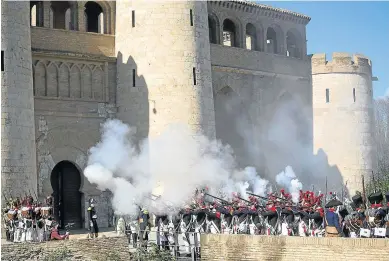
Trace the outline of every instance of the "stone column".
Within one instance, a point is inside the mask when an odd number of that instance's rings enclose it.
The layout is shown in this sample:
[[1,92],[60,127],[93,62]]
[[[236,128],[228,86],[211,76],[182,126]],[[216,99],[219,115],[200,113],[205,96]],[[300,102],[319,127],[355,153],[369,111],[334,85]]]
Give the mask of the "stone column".
[[50,28],[51,24],[50,26],[50,12],[51,2],[49,1],[44,1],[43,4],[43,27]]
[[78,27],[78,31],[85,32],[86,32],[86,23],[87,21],[85,19],[85,3],[83,2],[77,2],[78,7],[77,9]]

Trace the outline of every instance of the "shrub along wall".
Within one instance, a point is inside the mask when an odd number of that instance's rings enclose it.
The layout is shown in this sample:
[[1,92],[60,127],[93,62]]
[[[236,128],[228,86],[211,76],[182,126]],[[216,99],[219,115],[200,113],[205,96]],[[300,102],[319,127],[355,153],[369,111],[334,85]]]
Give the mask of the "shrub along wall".
[[1,260],[8,261],[22,261],[26,260],[53,261],[61,260],[62,261],[74,260],[91,261],[105,261],[130,260],[130,257],[128,245],[128,239],[125,237],[105,237],[107,238],[88,239],[53,241],[42,243],[24,243],[2,244],[1,249]]

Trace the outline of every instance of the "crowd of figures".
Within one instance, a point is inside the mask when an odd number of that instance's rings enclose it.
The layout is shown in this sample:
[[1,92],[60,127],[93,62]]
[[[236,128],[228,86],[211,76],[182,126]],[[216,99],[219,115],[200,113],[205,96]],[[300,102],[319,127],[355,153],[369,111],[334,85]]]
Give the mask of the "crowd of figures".
[[321,194],[317,195],[311,191],[300,191],[298,204],[293,203],[291,195],[282,190],[278,193],[270,193],[267,198],[250,193],[246,199],[234,192],[232,203],[211,195],[205,190],[196,192],[192,204],[179,211],[172,210],[172,214],[155,214],[155,222],[151,225],[150,216],[147,209],[141,209],[138,216],[128,217],[122,216],[119,220],[117,226],[117,234],[127,234],[134,247],[137,247],[137,238],[143,245],[147,245],[148,235],[152,226],[156,226],[157,236],[157,244],[162,248],[179,251],[179,237],[183,238],[185,251],[189,253],[194,246],[199,254],[200,243],[200,233],[227,234],[271,235],[282,236],[318,237],[345,237],[382,238],[389,237],[389,191],[385,195],[385,201],[382,191],[375,192],[368,196],[366,201],[359,192],[350,200],[341,201],[335,193]]
[[[75,224],[71,223],[62,226],[62,229],[65,229],[65,233],[60,234],[59,216],[55,217],[53,210],[53,197],[49,196],[46,198],[44,203],[34,200],[34,196],[29,196],[13,199],[7,199],[3,193],[6,202],[6,206],[3,210],[3,227],[6,233],[6,241],[17,243],[24,242],[40,242],[52,240],[62,240],[69,239],[69,229]],[[90,202],[88,210],[90,223],[89,224],[90,235],[93,237],[98,237],[97,217],[92,198]]]

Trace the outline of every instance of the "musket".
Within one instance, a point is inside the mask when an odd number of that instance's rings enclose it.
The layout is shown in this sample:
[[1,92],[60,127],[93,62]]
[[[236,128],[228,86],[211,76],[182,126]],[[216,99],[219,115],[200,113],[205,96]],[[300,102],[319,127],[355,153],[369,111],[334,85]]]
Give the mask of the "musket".
[[328,191],[327,192],[328,185],[327,181],[327,177],[326,175],[325,184],[325,192],[324,203],[324,207],[325,207],[327,199],[327,195]]
[[[248,192],[246,191],[247,194],[260,198],[264,199],[265,200],[269,200],[269,198],[257,195],[251,192]],[[286,201],[286,199],[284,198],[279,197],[275,196],[272,197],[274,197],[281,200]]]
[[239,197],[236,197],[239,199],[247,203],[252,204],[253,204],[253,203],[249,201]]
[[365,209],[367,208],[366,195],[365,184],[364,179],[364,175],[362,175],[362,179],[363,193],[363,201]]
[[266,197],[261,196],[254,194],[250,192],[247,192],[246,190],[246,194],[248,194],[252,196],[254,196],[258,198],[265,199],[263,200],[268,200],[268,198]]
[[207,193],[204,193],[204,195],[207,195],[220,201],[226,204],[232,204],[226,200],[219,198],[215,196],[213,196]]

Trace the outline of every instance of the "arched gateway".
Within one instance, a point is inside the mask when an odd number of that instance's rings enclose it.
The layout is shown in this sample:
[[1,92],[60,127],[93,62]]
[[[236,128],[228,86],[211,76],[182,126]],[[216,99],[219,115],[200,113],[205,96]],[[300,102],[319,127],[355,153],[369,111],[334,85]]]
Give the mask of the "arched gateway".
[[60,161],[53,169],[51,175],[51,185],[53,189],[54,205],[54,214],[56,219],[59,220],[61,227],[69,223],[74,223],[74,228],[82,228],[81,191],[80,193],[81,179],[81,174],[79,170],[72,162],[68,161]]

